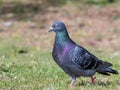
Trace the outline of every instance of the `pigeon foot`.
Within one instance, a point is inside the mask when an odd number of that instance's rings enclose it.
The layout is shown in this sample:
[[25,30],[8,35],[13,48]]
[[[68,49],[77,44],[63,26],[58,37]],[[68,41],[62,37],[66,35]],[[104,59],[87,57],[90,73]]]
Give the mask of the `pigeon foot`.
[[91,77],[91,83],[94,84],[95,84],[96,77]]

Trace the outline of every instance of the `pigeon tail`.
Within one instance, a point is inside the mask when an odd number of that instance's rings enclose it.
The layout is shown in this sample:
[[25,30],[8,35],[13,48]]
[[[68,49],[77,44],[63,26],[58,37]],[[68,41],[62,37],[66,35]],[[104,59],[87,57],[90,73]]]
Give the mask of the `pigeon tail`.
[[112,64],[108,62],[103,61],[101,60],[103,64],[104,65],[110,67],[108,66],[112,66]]
[[117,71],[113,69],[108,67],[107,69],[106,67],[106,71],[113,74],[118,74],[118,71]]
[[117,73],[119,72],[109,67],[102,67],[98,69],[97,68],[97,72],[103,74],[103,75],[107,75],[110,76],[109,72],[110,73],[115,74],[119,74]]

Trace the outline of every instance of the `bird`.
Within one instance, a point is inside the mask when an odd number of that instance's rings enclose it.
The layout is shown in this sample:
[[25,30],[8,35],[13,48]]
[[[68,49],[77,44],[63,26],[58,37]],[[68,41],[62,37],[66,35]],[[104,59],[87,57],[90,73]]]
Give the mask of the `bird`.
[[49,30],[49,32],[55,31],[53,32],[55,32],[55,36],[54,45],[52,52],[52,56],[54,60],[58,65],[59,66],[61,67],[63,71],[69,75],[71,79],[71,84],[70,82],[69,86],[71,89],[76,80],[76,78],[81,76],[84,77],[91,77],[91,81],[94,85],[95,83],[95,81],[96,77],[94,76],[96,73],[97,72],[104,75],[110,76],[110,74],[118,74],[118,71],[117,71],[109,67],[113,65],[110,63],[99,59],[94,55],[88,51],[88,50],[74,42],[69,36],[67,29],[65,25],[62,21],[57,20],[56,22],[55,20]]

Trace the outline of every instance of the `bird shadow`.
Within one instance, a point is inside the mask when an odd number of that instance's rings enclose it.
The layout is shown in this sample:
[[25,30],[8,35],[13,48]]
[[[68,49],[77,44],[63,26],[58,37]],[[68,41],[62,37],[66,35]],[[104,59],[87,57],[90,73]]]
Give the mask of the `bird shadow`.
[[[114,83],[112,81],[108,81],[104,82],[103,81],[99,81],[94,84],[92,84],[92,83],[88,81],[87,82],[81,81],[83,82],[79,82],[79,83],[75,85],[78,86],[84,86],[88,85],[101,86],[105,87],[110,85]],[[120,81],[119,81],[115,83],[117,84],[115,85],[120,85]]]

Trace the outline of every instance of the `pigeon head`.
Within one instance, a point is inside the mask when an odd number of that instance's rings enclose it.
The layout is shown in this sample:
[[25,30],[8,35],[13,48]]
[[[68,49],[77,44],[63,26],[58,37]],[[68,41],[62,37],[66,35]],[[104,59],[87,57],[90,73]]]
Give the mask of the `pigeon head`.
[[59,21],[54,21],[56,22],[53,22],[52,26],[50,28],[49,32],[53,31],[58,32],[62,32],[66,31],[66,28],[63,22]]
[[61,43],[62,42],[67,40],[68,41],[69,40],[69,36],[65,25],[63,22],[59,21],[57,21],[53,22],[53,23],[49,31],[49,32],[54,31],[56,33],[56,37],[55,40]]

